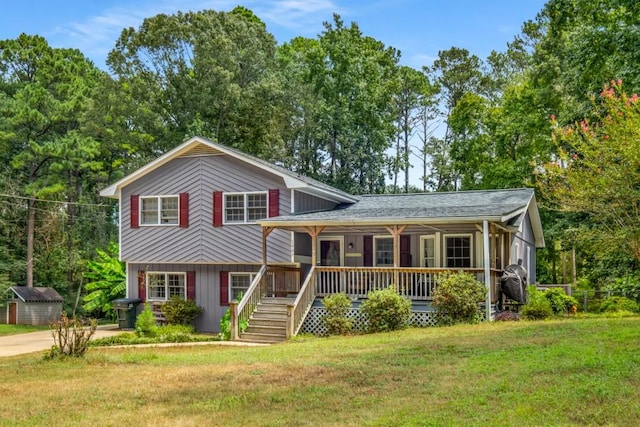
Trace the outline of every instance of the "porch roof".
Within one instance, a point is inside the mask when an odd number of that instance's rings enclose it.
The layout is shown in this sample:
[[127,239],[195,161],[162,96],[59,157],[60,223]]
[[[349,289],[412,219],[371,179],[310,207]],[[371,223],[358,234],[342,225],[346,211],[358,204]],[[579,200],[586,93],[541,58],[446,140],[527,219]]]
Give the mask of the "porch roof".
[[488,190],[453,192],[370,195],[359,196],[359,201],[352,204],[342,204],[331,210],[292,214],[269,218],[258,221],[260,225],[270,227],[292,228],[317,225],[322,226],[417,224],[445,224],[478,222],[486,220],[517,229],[520,225],[525,214],[529,211],[535,235],[541,239],[536,238],[536,246],[543,247],[541,222],[535,204],[534,189],[523,189]]

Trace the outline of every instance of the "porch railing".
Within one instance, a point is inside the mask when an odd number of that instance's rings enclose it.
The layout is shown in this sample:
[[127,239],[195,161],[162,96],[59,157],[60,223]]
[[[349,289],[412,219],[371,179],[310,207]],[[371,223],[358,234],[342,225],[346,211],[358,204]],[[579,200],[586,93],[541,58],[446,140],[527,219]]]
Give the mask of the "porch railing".
[[263,265],[247,290],[244,294],[240,302],[230,302],[231,323],[230,340],[239,340],[240,329],[239,325],[248,320],[265,293],[267,289],[268,282],[266,277],[267,267]]
[[315,280],[316,276],[314,272],[315,267],[312,267],[293,304],[288,307],[288,312],[286,334],[287,339],[288,339],[296,335],[302,326],[303,321],[310,309],[313,302],[316,297],[316,285]]
[[[484,283],[484,268],[465,268],[451,269],[417,268],[367,267],[331,267],[317,266],[315,270],[316,292],[318,297],[343,292],[351,298],[365,298],[368,292],[386,288],[395,283],[398,292],[413,300],[431,301],[437,285],[437,276],[447,271],[465,271],[475,276],[477,280]],[[497,286],[501,270],[491,269],[491,283],[492,295],[496,295]]]
[[284,296],[297,294],[300,289],[300,284],[301,270],[297,268],[274,266],[262,266],[254,278],[251,284],[243,296],[240,302],[230,302],[231,320],[231,340],[235,340],[239,339],[241,324],[246,324],[258,305],[262,298],[266,296]]

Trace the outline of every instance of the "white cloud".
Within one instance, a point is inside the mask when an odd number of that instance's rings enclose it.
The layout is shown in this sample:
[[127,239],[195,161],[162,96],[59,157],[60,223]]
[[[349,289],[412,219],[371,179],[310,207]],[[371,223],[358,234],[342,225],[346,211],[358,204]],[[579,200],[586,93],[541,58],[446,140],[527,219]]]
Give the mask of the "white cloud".
[[316,27],[319,22],[319,15],[325,18],[333,12],[338,12],[339,8],[335,3],[329,0],[284,0],[280,1],[258,2],[262,4],[256,7],[255,11],[258,16],[265,21],[290,29],[297,30],[304,30],[311,27]]

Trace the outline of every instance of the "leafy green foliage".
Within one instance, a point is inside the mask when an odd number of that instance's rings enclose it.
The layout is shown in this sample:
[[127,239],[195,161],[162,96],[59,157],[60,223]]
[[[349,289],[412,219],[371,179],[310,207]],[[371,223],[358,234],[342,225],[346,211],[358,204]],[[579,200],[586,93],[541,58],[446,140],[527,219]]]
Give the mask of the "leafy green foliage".
[[343,293],[337,293],[323,298],[322,302],[326,313],[323,317],[322,320],[327,329],[327,335],[346,335],[350,333],[354,324],[347,316],[348,311],[351,307],[351,302],[347,296]]
[[434,293],[433,304],[437,310],[439,322],[443,324],[470,323],[477,323],[481,321],[483,314],[479,304],[484,301],[486,290],[485,286],[468,273],[460,271],[461,272],[446,272],[438,276],[436,289]]
[[407,298],[399,294],[395,287],[392,286],[388,288],[369,292],[365,301],[361,304],[360,309],[367,317],[368,321],[368,330],[371,332],[381,332],[397,330],[407,328],[411,313],[411,301]]
[[602,301],[600,305],[600,312],[605,313],[612,313],[622,311],[635,312],[639,312],[639,307],[637,303],[629,298],[617,296],[610,296]]
[[566,294],[563,288],[551,288],[543,291],[544,296],[549,302],[554,314],[559,315],[568,313],[576,310],[579,304],[577,300],[573,297]]
[[203,308],[196,305],[195,301],[191,300],[186,300],[177,296],[175,296],[161,306],[161,311],[169,325],[192,325],[195,320],[204,310]]
[[174,343],[193,342],[214,341],[218,338],[209,335],[195,334],[192,327],[185,325],[163,325],[156,328],[156,336],[152,337],[146,336],[139,336],[134,333],[123,333],[90,341],[89,346],[94,347],[121,345],[150,344],[159,343]]
[[125,297],[126,287],[126,279],[125,264],[118,259],[118,243],[112,242],[106,251],[98,249],[96,251],[98,255],[97,259],[88,261],[87,266],[88,271],[83,276],[91,281],[85,285],[85,289],[90,292],[83,299],[84,303],[83,308],[88,312],[99,310],[108,315],[106,316],[115,319],[116,315],[112,307],[111,301],[115,299]]
[[554,313],[550,301],[546,298],[545,293],[536,289],[536,287],[531,285],[527,289],[529,301],[522,308],[521,313],[524,319],[531,320],[543,320],[552,317]]
[[150,304],[146,303],[142,312],[138,314],[135,324],[135,332],[137,336],[142,337],[147,337],[152,338],[157,336],[158,329],[153,311],[152,310]]
[[626,275],[615,279],[613,283],[608,286],[608,290],[627,297],[633,300],[637,303],[640,303],[640,277],[636,274],[628,274]]

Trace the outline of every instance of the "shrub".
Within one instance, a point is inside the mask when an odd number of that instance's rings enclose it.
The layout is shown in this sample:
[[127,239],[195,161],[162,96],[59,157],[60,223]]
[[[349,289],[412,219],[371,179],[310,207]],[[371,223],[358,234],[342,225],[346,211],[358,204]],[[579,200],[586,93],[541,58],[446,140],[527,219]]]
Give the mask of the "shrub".
[[607,287],[607,290],[615,292],[635,301],[636,303],[640,303],[640,279],[637,274],[630,274],[620,278],[616,278],[614,282]]
[[322,318],[323,323],[327,329],[327,335],[345,335],[351,332],[353,325],[352,321],[347,318],[347,313],[351,306],[351,302],[347,296],[343,293],[338,293],[323,298],[322,302],[325,309],[326,313]]
[[388,288],[367,293],[367,299],[361,304],[361,310],[368,319],[368,327],[370,332],[379,332],[403,329],[407,327],[411,313],[411,301],[398,293],[394,286]]
[[52,335],[55,343],[45,357],[49,359],[66,356],[81,357],[86,353],[91,336],[94,334],[97,327],[97,320],[91,319],[87,324],[76,318],[71,319],[63,312],[59,321],[50,324]]
[[155,337],[157,333],[157,328],[154,315],[148,302],[144,307],[143,311],[138,315],[135,324],[135,330],[136,334],[140,337]]
[[634,301],[628,298],[624,297],[615,296],[611,296],[605,299],[604,299],[600,306],[600,312],[605,313],[611,313],[624,311],[631,312],[638,312],[638,304]]
[[162,305],[161,310],[168,324],[173,325],[192,325],[194,321],[204,310],[202,307],[197,306],[193,300],[186,300],[177,296],[174,296],[166,303]]
[[557,315],[571,312],[575,311],[571,307],[578,307],[578,301],[573,297],[566,294],[562,288],[550,288],[543,292],[545,297],[550,303],[553,313]]
[[479,282],[475,277],[468,273],[460,271],[455,273],[451,272],[446,272],[438,276],[437,281],[438,285],[434,293],[433,304],[437,308],[439,323],[445,324],[470,323],[478,323],[484,317],[478,302],[484,301],[486,294],[486,290],[485,285]]
[[546,297],[543,292],[537,290],[535,286],[529,286],[527,289],[529,299],[528,303],[523,306],[521,314],[526,320],[542,320],[551,317],[554,313],[550,302]]

